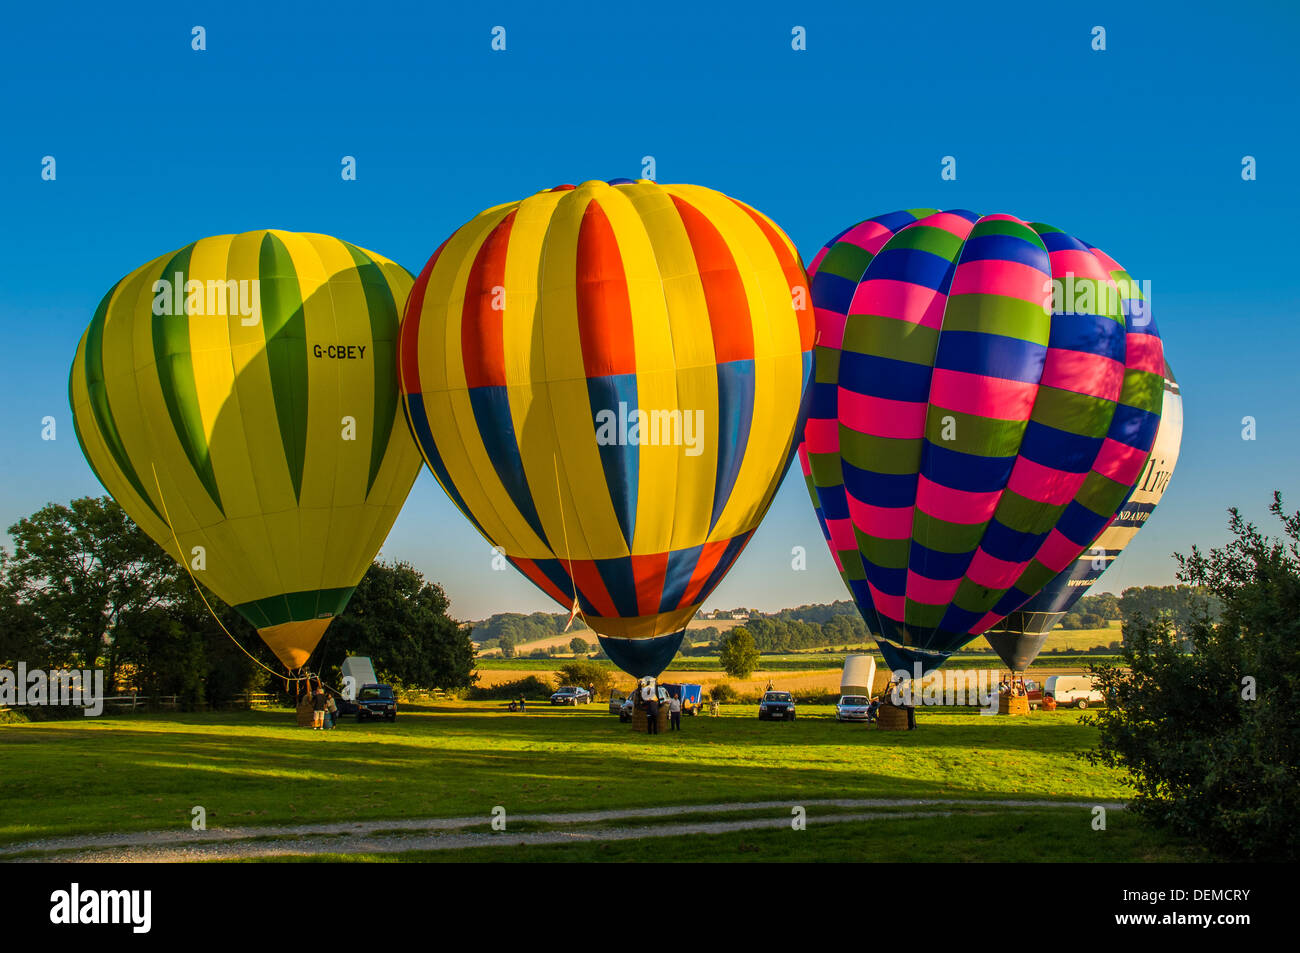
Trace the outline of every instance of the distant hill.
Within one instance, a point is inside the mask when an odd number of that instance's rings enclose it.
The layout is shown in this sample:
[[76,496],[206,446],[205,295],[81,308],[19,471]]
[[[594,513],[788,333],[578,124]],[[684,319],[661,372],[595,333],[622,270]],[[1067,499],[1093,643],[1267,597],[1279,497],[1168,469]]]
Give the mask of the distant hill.
[[484,621],[472,623],[471,638],[477,643],[493,642],[501,646],[503,638],[507,644],[516,645],[548,639],[564,634],[572,635],[586,632],[587,628],[580,618],[575,618],[565,634],[564,630],[569,618],[567,613],[550,613],[537,612],[527,615],[516,613],[498,613]]

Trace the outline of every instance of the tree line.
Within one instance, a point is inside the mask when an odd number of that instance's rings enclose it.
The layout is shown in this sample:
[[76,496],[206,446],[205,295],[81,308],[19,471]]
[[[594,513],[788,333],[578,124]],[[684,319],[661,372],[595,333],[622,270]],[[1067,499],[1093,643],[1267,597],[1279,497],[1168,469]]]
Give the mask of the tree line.
[[[210,613],[190,575],[138,527],[109,496],[49,504],[11,526],[12,553],[0,548],[0,665],[11,666],[22,660],[31,668],[103,668],[110,693],[133,689],[147,695],[178,695],[184,704],[219,704],[242,692],[281,689],[285,683],[260,666],[280,671],[280,665],[249,622],[206,589]],[[456,689],[470,684],[475,657],[467,628],[448,615],[449,601],[440,586],[427,580],[409,564],[375,562],[360,581],[345,611],[334,620],[308,666],[312,672],[337,685],[339,666],[348,654],[371,656],[380,677],[401,687]]]

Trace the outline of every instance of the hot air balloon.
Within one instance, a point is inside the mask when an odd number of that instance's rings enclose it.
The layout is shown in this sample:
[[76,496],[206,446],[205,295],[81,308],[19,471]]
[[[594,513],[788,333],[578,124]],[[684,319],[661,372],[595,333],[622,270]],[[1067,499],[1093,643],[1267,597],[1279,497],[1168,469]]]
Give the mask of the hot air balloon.
[[1178,459],[1183,426],[1183,412],[1180,388],[1166,362],[1162,413],[1153,448],[1131,495],[1102,533],[1071,566],[1056,577],[1033,598],[985,633],[985,638],[1013,672],[1024,672],[1037,656],[1050,632],[1114,561],[1143,527],[1162,498],[1171,478]]
[[763,214],[720,193],[698,186],[619,180],[562,186],[482,212],[443,243],[417,278],[405,312],[399,349],[401,387],[408,420],[428,464],[451,499],[499,553],[564,608],[581,615],[613,662],[634,676],[657,676],[677,652],[684,628],[736,560],[768,508],[793,455],[811,363],[812,322],[803,267],[789,239]]
[[883,215],[848,228],[821,250],[809,270],[818,336],[814,393],[800,453],[806,480],[837,566],[890,668],[926,672],[1027,601],[1074,562],[1113,518],[1143,472],[1160,421],[1164,376],[1163,345],[1135,282],[1105,253],[1054,228],[1004,215],[922,209]]
[[401,308],[412,281],[409,272],[383,257],[329,236],[267,230],[205,238],[151,261],[122,278],[103,298],[78,347],[70,378],[70,399],[80,446],[100,482],[142,529],[214,593],[241,612],[290,671],[303,666],[333,617],[340,613],[386,537],[421,467],[419,452],[400,418],[395,358]]

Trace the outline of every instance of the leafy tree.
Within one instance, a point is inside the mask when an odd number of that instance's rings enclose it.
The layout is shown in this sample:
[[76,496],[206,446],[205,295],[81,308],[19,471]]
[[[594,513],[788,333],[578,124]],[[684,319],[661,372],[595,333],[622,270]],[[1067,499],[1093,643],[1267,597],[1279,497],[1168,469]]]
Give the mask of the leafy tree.
[[555,674],[556,687],[567,685],[574,685],[585,688],[594,686],[594,697],[608,696],[616,677],[608,668],[596,662],[588,660],[576,660],[560,667]]
[[[6,566],[6,589],[40,621],[50,664],[95,667],[103,659],[108,683],[114,683],[117,665],[116,638],[118,624],[124,615],[138,614],[173,601],[183,592],[180,583],[185,571],[138,527],[114,500],[107,496],[75,499],[68,505],[50,503],[8,528],[15,549]],[[183,585],[193,588],[187,577]]]
[[581,655],[586,654],[589,649],[589,643],[583,638],[576,636],[570,640],[569,645],[570,650],[576,655]]
[[1208,613],[1211,618],[1217,617],[1220,609],[1218,598],[1204,588],[1185,585],[1133,587],[1125,590],[1119,602],[1121,616],[1126,625],[1132,620],[1166,618],[1177,633],[1187,630]]
[[448,615],[449,601],[440,585],[427,582],[419,571],[406,562],[375,562],[366,572],[344,612],[333,622],[322,646],[321,664],[336,670],[348,654],[370,656],[385,676],[407,686],[450,689],[468,687],[473,679],[474,653],[468,630]]
[[732,677],[741,679],[748,678],[759,663],[760,654],[755,644],[755,640],[746,627],[738,626],[721,636],[719,642],[721,651],[719,656],[721,667]]
[[1102,736],[1089,759],[1126,770],[1138,793],[1132,807],[1226,857],[1275,861],[1300,859],[1300,604],[1300,513],[1285,514],[1279,493],[1269,508],[1282,524],[1284,539],[1269,538],[1230,509],[1231,541],[1223,547],[1179,558],[1179,580],[1213,597],[1192,605],[1182,622],[1155,598],[1138,606],[1125,591],[1126,615],[1121,667],[1094,668],[1110,705],[1092,718]]
[[19,598],[19,588],[9,581],[8,568],[8,555],[0,548],[0,666],[13,666],[19,661],[45,660],[49,657],[45,628],[32,606]]

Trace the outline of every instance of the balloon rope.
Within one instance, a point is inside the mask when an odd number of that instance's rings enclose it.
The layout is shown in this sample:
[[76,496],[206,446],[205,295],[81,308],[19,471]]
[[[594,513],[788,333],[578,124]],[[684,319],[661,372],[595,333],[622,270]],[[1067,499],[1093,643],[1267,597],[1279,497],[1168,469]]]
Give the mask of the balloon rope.
[[[558,474],[558,455],[553,455],[553,463],[556,481],[557,493],[562,522],[562,527],[570,578],[573,588],[573,604],[571,608],[569,619],[563,631],[567,632],[576,616],[582,616],[576,589],[576,580],[573,574],[571,553],[567,536],[567,524],[563,499]],[[583,617],[584,626],[586,623],[585,617]]]
[[169,515],[156,470],[156,466],[151,461],[151,467],[163,510],[163,515],[176,547],[179,562],[184,567],[203,603],[221,629],[250,660],[277,678],[284,678],[286,682],[310,681],[311,676],[291,676],[271,669],[251,654],[229,631],[210,605],[185,558]]

